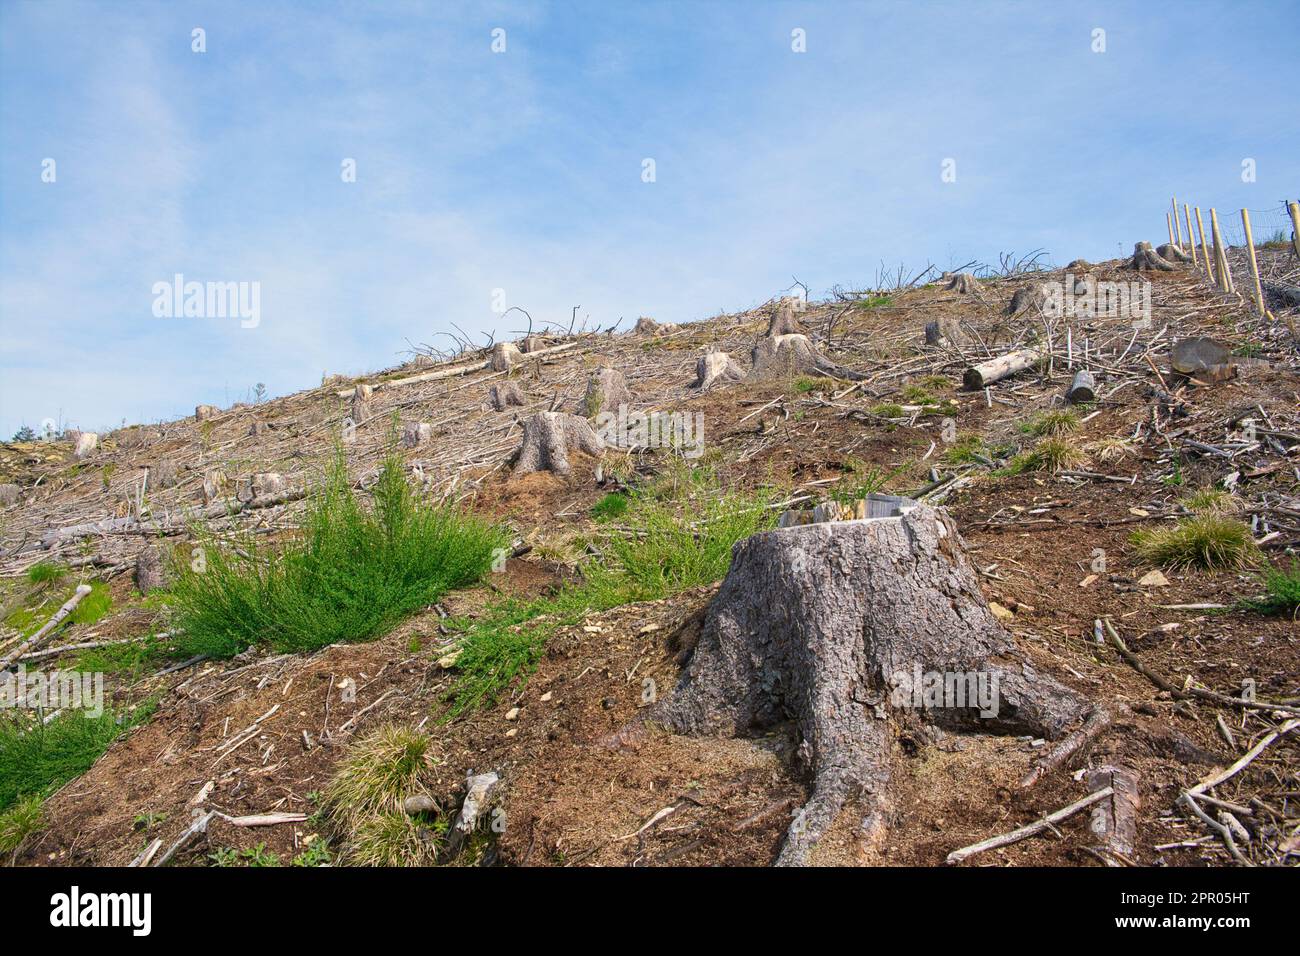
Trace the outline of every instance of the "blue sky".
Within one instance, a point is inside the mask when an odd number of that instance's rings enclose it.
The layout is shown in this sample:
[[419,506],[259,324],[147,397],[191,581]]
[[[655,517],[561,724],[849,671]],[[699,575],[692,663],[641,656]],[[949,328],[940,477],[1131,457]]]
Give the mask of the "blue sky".
[[[48,418],[90,429],[180,416],[202,401],[226,406],[262,381],[274,396],[318,384],[323,372],[356,374],[398,363],[403,349],[455,324],[469,330],[517,330],[519,316],[493,312],[494,289],[538,319],[566,322],[573,306],[602,326],[643,314],[674,322],[752,306],[802,279],[817,296],[835,285],[870,286],[880,265],[949,265],[1042,247],[1058,262],[1112,257],[1141,239],[1162,240],[1169,195],[1220,208],[1270,208],[1300,193],[1300,125],[1295,122],[1300,3],[1267,3],[497,3],[77,3],[0,1],[0,436]],[[260,282],[260,324],[251,329],[230,318],[155,318],[153,285],[179,273],[192,281]],[[1242,159],[1256,160],[1257,182],[1241,182]],[[193,28],[206,31],[206,53],[191,51]],[[356,183],[341,179],[343,159],[356,160]],[[944,159],[956,160],[956,181],[940,180]],[[44,159],[56,160],[56,182],[42,182]],[[804,30],[807,52],[792,51],[792,30]],[[1092,52],[1095,28],[1105,29],[1106,52]],[[491,50],[495,28],[505,30],[506,52]],[[655,161],[655,182],[643,182],[644,159]]]

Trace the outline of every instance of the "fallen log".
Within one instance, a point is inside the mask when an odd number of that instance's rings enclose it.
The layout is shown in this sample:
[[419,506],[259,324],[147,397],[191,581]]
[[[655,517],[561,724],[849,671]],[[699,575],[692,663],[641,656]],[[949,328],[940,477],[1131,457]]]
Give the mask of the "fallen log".
[[82,584],[77,586],[73,596],[34,634],[16,647],[0,662],[0,671],[4,671],[18,658],[38,645],[50,634],[73,612],[84,597],[91,593],[92,589],[90,585]]
[[[467,375],[479,371],[493,369],[493,357],[468,364],[455,363],[455,367],[451,367],[391,380],[374,383],[371,387],[375,390],[386,389],[406,385]],[[538,349],[527,353],[528,359],[532,359],[566,350],[574,347],[580,343],[576,340],[547,348]],[[347,398],[353,394],[354,389],[344,389],[336,392],[339,397]]]
[[979,390],[993,383],[1016,374],[1031,367],[1039,360],[1041,353],[1035,349],[1021,349],[994,358],[985,362],[969,367],[964,374],[963,383],[968,390]]
[[1091,402],[1096,400],[1095,379],[1091,372],[1082,369],[1077,372],[1067,393],[1067,400],[1075,404]]

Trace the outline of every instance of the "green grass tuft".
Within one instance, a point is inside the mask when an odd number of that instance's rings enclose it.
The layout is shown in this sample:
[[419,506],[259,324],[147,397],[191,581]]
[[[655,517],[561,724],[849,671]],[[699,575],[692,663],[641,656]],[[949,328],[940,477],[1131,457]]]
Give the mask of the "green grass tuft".
[[1080,428],[1080,420],[1077,412],[1071,409],[1061,409],[1042,412],[1020,426],[1022,432],[1038,437],[1048,436],[1058,438],[1076,431]]
[[1231,515],[1240,512],[1240,502],[1229,492],[1223,489],[1209,488],[1194,493],[1183,499],[1182,503],[1184,507],[1195,515]]
[[1238,569],[1256,562],[1257,552],[1249,527],[1239,521],[1219,515],[1202,515],[1178,521],[1175,525],[1137,532],[1130,539],[1139,557],[1152,565],[1178,570],[1192,567]]
[[16,851],[27,836],[41,829],[43,825],[43,797],[34,794],[21,798],[6,810],[0,813],[0,854],[8,854]]
[[417,497],[404,479],[400,457],[389,455],[373,490],[374,508],[362,508],[352,491],[341,451],[311,498],[301,534],[278,552],[264,553],[251,537],[240,542],[243,555],[223,545],[210,535],[199,533],[204,559],[201,572],[181,563],[172,592],[177,625],[184,633],[175,643],[181,655],[207,654],[227,658],[253,645],[267,646],[281,652],[310,651],[333,643],[361,641],[378,636],[403,616],[432,603],[449,590],[474,583],[491,569],[495,552],[506,544],[506,533],[449,505],[430,505]]
[[51,582],[61,579],[68,571],[64,566],[51,562],[41,561],[31,566],[27,572],[27,578],[31,583],[36,584]]
[[1289,569],[1274,568],[1270,567],[1263,572],[1262,579],[1267,594],[1261,599],[1248,600],[1241,602],[1242,607],[1267,615],[1288,614],[1294,617],[1300,609],[1300,561],[1292,559]]
[[609,519],[623,516],[629,508],[629,500],[626,495],[616,492],[612,492],[606,495],[591,508],[591,515],[597,519]]

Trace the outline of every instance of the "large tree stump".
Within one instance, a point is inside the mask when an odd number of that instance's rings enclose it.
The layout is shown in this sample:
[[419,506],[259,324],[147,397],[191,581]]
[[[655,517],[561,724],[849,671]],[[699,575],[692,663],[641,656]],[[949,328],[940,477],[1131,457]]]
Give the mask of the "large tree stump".
[[73,457],[77,459],[83,459],[90,456],[98,447],[98,433],[79,431],[75,433]]
[[1007,316],[1014,317],[1026,312],[1039,312],[1047,302],[1047,297],[1040,283],[1036,282],[1016,290],[1005,311]]
[[955,291],[964,294],[975,294],[981,290],[981,285],[971,273],[962,272],[957,274],[949,275],[946,287],[947,291]]
[[767,332],[759,338],[751,353],[752,363],[750,378],[757,380],[792,377],[803,373],[858,381],[866,376],[833,362],[817,350],[800,328],[794,314],[794,300],[789,296],[779,301],[773,311]]
[[1135,244],[1134,253],[1128,264],[1129,268],[1140,271],[1176,271],[1176,266],[1165,259],[1152,247],[1151,243],[1143,241]]
[[745,377],[745,372],[726,352],[716,351],[708,351],[697,360],[695,381],[691,387],[702,390],[706,390],[718,384],[730,384],[742,381]]
[[587,418],[594,418],[606,411],[616,411],[620,405],[629,407],[633,402],[633,397],[627,386],[624,375],[618,370],[608,367],[601,367],[591,375],[580,410]]
[[621,741],[634,740],[646,722],[688,735],[743,735],[793,720],[802,739],[797,752],[811,775],[811,795],[790,826],[778,865],[803,865],[848,803],[862,811],[862,836],[868,845],[879,846],[892,811],[888,788],[900,731],[914,737],[923,720],[949,731],[977,730],[1058,738],[1089,709],[1085,701],[1063,685],[1037,673],[990,612],[963,550],[963,541],[946,513],[919,505],[900,516],[799,525],[757,534],[735,546],[731,567],[707,613],[699,641],[675,691],[618,736]]
[[489,405],[496,411],[502,411],[510,407],[520,407],[526,405],[526,398],[518,383],[512,380],[493,385],[489,391]]
[[357,383],[352,395],[349,413],[349,417],[353,426],[359,425],[371,418],[374,414],[372,405],[373,387],[364,383]]
[[401,441],[401,447],[410,449],[419,448],[431,442],[434,435],[434,426],[424,422],[412,422],[404,425]]
[[1181,247],[1176,244],[1170,243],[1164,243],[1156,249],[1156,254],[1166,261],[1172,264],[1183,263],[1192,263],[1192,258],[1190,254],[1185,253]]
[[642,316],[638,318],[632,331],[634,335],[658,335],[662,328],[660,324],[652,318],[646,316]]
[[21,489],[19,485],[12,483],[4,483],[0,485],[0,507],[6,507],[11,506],[17,503],[21,496]]
[[167,582],[162,553],[157,547],[150,545],[142,549],[138,556],[134,575],[137,588],[142,595],[146,595],[155,590],[165,587]]
[[488,363],[490,370],[498,372],[508,372],[522,360],[522,354],[517,346],[510,342],[500,342],[493,345]]
[[959,346],[968,342],[970,338],[962,328],[959,320],[951,317],[943,317],[927,323],[924,332],[924,339],[926,344],[932,346],[938,346],[950,344]]
[[220,412],[219,407],[208,404],[199,404],[195,410],[195,420],[201,422],[216,417]]
[[571,473],[570,453],[577,451],[599,457],[604,455],[605,444],[586,419],[573,415],[557,412],[539,412],[524,421],[524,432],[520,447],[515,454],[513,474],[517,476],[547,469],[558,475],[566,476]]

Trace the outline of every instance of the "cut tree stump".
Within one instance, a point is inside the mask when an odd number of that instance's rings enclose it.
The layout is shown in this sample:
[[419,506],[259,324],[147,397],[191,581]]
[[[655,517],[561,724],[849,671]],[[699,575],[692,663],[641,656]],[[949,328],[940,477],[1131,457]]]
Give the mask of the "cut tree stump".
[[216,406],[208,404],[199,404],[195,410],[195,420],[201,422],[210,419],[218,415],[220,410]]
[[494,411],[502,411],[510,407],[520,407],[526,405],[526,397],[517,382],[509,380],[503,383],[492,385],[489,391],[489,404]]
[[526,335],[520,342],[519,348],[522,354],[527,354],[542,351],[545,347],[545,341],[541,335]]
[[83,459],[89,456],[97,449],[99,437],[97,433],[91,432],[77,432],[75,439],[73,457],[77,459]]
[[1036,672],[989,610],[956,528],[946,513],[920,504],[899,516],[799,525],[756,534],[735,546],[731,567],[707,613],[701,635],[676,690],[613,738],[615,743],[633,743],[652,724],[684,735],[745,735],[794,721],[802,741],[796,752],[811,776],[811,795],[790,825],[777,865],[804,865],[846,806],[857,806],[865,850],[879,850],[893,809],[888,789],[901,735],[924,738],[926,722],[948,731],[981,731],[1059,738],[1090,709],[1087,702],[1068,688]]
[[970,390],[976,390],[1030,368],[1039,360],[1041,353],[1034,349],[1024,349],[1011,352],[968,368],[963,377],[963,385]]
[[524,421],[523,437],[519,448],[515,453],[513,474],[517,476],[545,470],[565,477],[571,473],[570,453],[577,451],[599,457],[604,456],[605,444],[586,419],[561,412],[539,412]]
[[1081,369],[1075,375],[1067,394],[1068,401],[1076,404],[1096,401],[1096,385],[1094,375],[1089,371]]
[[153,463],[147,467],[147,477],[148,487],[152,489],[163,489],[175,486],[179,480],[178,467],[174,462],[167,460]]
[[794,299],[786,296],[777,303],[773,311],[767,332],[759,338],[751,353],[752,365],[749,377],[755,380],[789,378],[803,374],[826,376],[848,380],[863,380],[866,376],[833,362],[814,348],[807,336],[801,331],[794,313]]
[[19,485],[12,483],[4,483],[0,485],[0,507],[7,507],[16,504],[19,500],[21,496],[21,489]]
[[652,318],[641,315],[638,319],[632,331],[634,335],[654,335],[659,333],[662,328],[660,324]]
[[1157,255],[1168,262],[1173,263],[1188,263],[1192,262],[1192,257],[1183,251],[1181,247],[1175,244],[1169,243],[1164,243],[1156,249]]
[[970,338],[961,327],[959,320],[947,316],[927,323],[924,335],[926,345],[937,346],[946,344],[959,345],[966,344]]
[[1143,241],[1135,244],[1134,253],[1127,267],[1140,271],[1176,271],[1177,267],[1163,257],[1152,247],[1151,243]]
[[153,591],[166,586],[166,578],[162,554],[157,547],[150,545],[141,550],[137,558],[134,576],[136,585],[142,595],[146,595]]
[[371,418],[374,414],[371,402],[373,394],[372,386],[362,383],[357,383],[353,390],[349,414],[353,426],[359,425]]
[[404,424],[401,442],[402,447],[410,449],[422,447],[432,441],[434,433],[434,428],[431,424],[422,422],[414,423]]
[[606,366],[598,369],[591,375],[580,410],[589,418],[594,418],[603,412],[616,410],[621,406],[630,406],[634,401],[622,372]]
[[710,351],[698,358],[696,366],[696,380],[690,387],[705,390],[717,385],[724,385],[743,381],[746,373],[726,352]]
[[1029,311],[1036,312],[1041,311],[1047,301],[1047,297],[1042,287],[1038,282],[1019,289],[1015,292],[1006,309],[1006,316],[1013,317]]
[[948,276],[947,291],[955,291],[964,294],[973,294],[981,291],[981,285],[972,274],[965,272]]
[[487,366],[493,371],[500,372],[508,372],[522,360],[522,354],[517,346],[510,342],[499,342],[493,346]]

